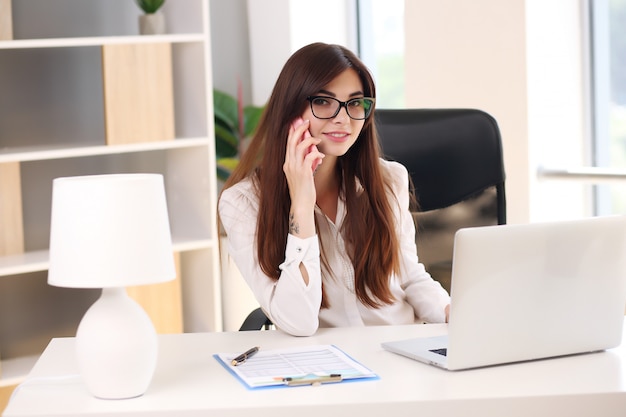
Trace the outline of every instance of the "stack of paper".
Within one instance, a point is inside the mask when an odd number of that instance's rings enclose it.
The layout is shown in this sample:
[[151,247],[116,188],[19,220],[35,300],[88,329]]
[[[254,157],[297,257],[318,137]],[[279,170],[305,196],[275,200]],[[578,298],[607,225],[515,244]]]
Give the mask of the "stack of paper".
[[221,353],[214,356],[224,367],[249,388],[275,387],[282,386],[308,385],[355,380],[378,379],[376,374],[349,356],[334,345],[318,345],[312,346],[262,351],[261,348],[256,354],[236,366],[231,365],[231,361],[242,353]]

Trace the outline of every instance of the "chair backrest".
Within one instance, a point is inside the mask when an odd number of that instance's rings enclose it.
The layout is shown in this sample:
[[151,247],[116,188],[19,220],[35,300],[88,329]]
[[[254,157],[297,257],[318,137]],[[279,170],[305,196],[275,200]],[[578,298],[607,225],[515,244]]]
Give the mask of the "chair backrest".
[[495,187],[497,203],[497,224],[506,224],[505,176],[500,132],[496,120],[484,111],[473,109],[380,109],[375,111],[378,131],[384,157],[401,162],[408,170],[412,179],[419,205],[419,211],[428,211],[447,207],[476,195],[490,187]]
[[260,307],[258,307],[249,313],[240,327],[239,331],[252,331],[266,329],[264,330],[269,330],[273,324]]

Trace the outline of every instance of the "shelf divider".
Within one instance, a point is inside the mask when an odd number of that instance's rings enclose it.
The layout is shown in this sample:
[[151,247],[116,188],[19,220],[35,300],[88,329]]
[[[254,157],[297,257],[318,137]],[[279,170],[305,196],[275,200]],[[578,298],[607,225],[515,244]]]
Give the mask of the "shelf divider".
[[106,139],[108,145],[173,140],[175,135],[174,123],[172,61],[171,43],[147,43],[145,44],[119,44],[102,46],[105,121]]
[[175,260],[176,270],[176,279],[171,281],[156,284],[128,287],[127,292],[131,298],[141,305],[151,319],[158,334],[183,333],[183,313],[182,300],[181,277],[180,253],[174,251],[173,255]]
[[11,0],[0,0],[0,40],[13,40],[12,19],[12,15]]
[[24,238],[23,223],[22,204],[20,166],[20,162],[9,162],[7,163],[0,163],[0,232],[0,256],[18,254],[24,252]]

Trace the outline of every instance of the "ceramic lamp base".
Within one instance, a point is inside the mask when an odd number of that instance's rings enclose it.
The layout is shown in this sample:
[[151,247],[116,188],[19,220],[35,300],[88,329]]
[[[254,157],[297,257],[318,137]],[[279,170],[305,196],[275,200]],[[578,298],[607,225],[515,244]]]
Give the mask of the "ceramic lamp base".
[[137,303],[128,296],[124,288],[104,288],[101,296],[87,311],[78,328],[76,338],[77,357],[81,375],[88,389],[95,397],[105,399],[121,399],[137,397],[145,393],[150,383],[156,367],[157,351],[157,336],[153,325],[146,313]]

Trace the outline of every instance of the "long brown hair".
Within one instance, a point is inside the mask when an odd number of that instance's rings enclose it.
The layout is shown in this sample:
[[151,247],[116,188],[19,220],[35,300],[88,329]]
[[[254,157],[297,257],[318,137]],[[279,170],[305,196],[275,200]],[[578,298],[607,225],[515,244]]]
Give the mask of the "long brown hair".
[[[283,261],[288,233],[288,218],[291,205],[289,190],[283,170],[289,126],[292,121],[302,115],[307,105],[307,97],[317,93],[345,70],[351,68],[357,72],[363,85],[364,96],[375,98],[375,85],[369,70],[352,52],[342,46],[314,43],[300,49],[289,58],[281,71],[252,140],[238,165],[225,184],[225,189],[250,176],[254,181],[260,200],[257,229],[256,248],[261,269],[265,274],[274,279],[278,279],[280,274],[279,265]],[[380,167],[380,151],[372,113],[365,122],[358,139],[345,155],[338,158],[338,171],[342,179],[342,190],[346,199],[347,215],[343,225],[346,238],[351,248],[351,256],[355,274],[355,292],[360,301],[373,308],[392,303],[394,299],[389,288],[390,274],[399,271],[399,247],[389,195],[392,191]],[[322,305],[328,307],[324,299]]]

